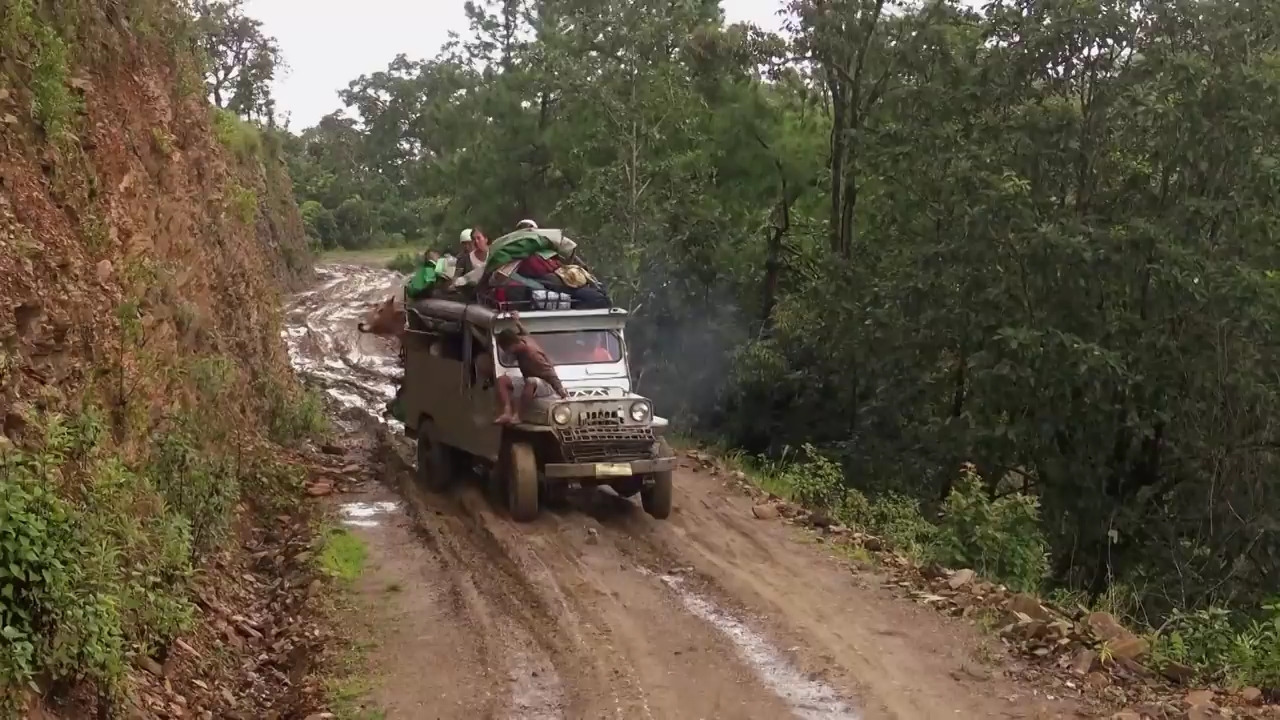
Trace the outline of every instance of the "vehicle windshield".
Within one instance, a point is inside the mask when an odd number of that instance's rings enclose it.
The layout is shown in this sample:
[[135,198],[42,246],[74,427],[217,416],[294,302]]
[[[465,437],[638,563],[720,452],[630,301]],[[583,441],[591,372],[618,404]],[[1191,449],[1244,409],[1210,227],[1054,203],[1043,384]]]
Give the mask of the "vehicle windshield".
[[[531,333],[533,341],[540,346],[554,365],[562,365],[612,363],[620,361],[622,357],[622,346],[620,337],[616,332],[607,330],[579,330],[575,331],[539,332]],[[499,349],[499,360],[504,367],[516,367],[517,364],[513,356]]]

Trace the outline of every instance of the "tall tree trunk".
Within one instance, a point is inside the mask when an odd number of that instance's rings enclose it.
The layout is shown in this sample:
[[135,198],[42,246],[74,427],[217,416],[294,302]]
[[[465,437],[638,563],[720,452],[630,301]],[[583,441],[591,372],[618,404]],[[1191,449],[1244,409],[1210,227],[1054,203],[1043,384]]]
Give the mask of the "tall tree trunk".
[[790,226],[790,210],[791,200],[785,177],[781,181],[781,195],[777,209],[779,217],[778,221],[774,226],[767,245],[764,285],[764,295],[762,305],[762,332],[769,332],[773,327],[773,312],[776,305],[783,265],[784,240]]
[[845,131],[847,110],[843,95],[843,89],[838,81],[831,79],[829,83],[831,94],[833,117],[830,144],[829,170],[830,178],[830,194],[829,243],[831,252],[839,254],[843,245],[844,232],[842,224],[845,182],[845,165],[848,139]]

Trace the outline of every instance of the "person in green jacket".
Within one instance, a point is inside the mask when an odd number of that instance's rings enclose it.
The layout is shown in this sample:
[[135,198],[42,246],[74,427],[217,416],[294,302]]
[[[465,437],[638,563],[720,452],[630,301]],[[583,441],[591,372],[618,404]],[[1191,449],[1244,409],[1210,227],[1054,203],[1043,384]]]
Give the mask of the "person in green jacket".
[[424,255],[423,263],[405,285],[405,294],[408,299],[415,300],[429,295],[438,282],[446,276],[445,262],[437,251],[431,250]]

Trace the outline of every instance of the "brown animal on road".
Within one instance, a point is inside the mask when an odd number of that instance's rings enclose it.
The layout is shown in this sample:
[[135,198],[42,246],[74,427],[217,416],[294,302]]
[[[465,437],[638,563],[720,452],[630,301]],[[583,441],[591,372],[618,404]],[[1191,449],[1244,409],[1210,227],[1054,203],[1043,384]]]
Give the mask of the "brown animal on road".
[[394,296],[389,298],[383,303],[366,314],[365,319],[358,324],[358,330],[363,333],[373,334],[378,336],[402,338],[406,328],[406,312],[404,307]]

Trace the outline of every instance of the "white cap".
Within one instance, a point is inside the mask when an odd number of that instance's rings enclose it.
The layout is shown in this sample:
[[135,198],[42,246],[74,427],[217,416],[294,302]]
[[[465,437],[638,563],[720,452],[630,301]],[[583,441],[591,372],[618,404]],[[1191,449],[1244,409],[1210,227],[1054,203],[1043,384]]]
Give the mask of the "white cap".
[[472,239],[473,229],[471,228],[467,228],[461,232],[459,238],[461,243],[465,244],[472,242],[473,238]]
[[530,219],[525,219],[517,223],[517,229],[537,229],[538,227],[534,221]]

